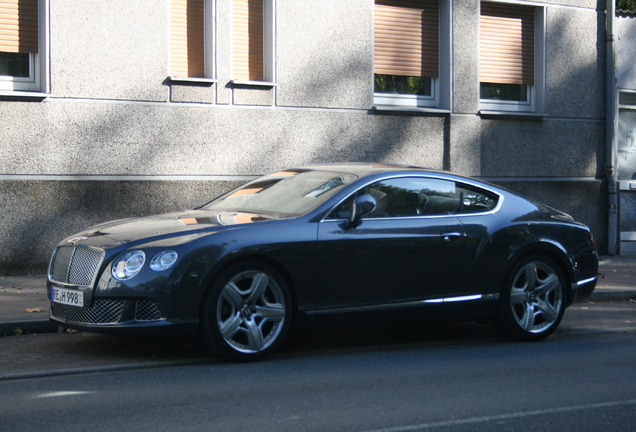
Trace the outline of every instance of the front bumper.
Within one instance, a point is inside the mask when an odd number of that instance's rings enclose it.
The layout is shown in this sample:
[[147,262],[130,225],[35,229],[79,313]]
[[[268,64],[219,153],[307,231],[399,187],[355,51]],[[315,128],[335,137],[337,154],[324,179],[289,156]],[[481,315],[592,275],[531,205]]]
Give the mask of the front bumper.
[[51,302],[50,321],[58,326],[85,331],[112,334],[134,336],[178,337],[188,337],[196,335],[198,327],[198,320],[194,318],[187,320],[170,318],[172,309],[171,305],[161,305],[149,300],[104,298],[95,300],[91,307],[81,307]]

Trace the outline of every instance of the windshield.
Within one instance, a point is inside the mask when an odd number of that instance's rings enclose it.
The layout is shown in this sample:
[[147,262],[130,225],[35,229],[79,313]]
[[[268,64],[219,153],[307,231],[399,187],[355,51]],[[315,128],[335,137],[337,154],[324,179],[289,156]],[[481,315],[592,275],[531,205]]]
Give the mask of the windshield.
[[299,170],[279,172],[262,177],[205,205],[201,209],[243,212],[289,217],[298,216],[305,214],[324,202],[342,188],[356,179],[355,175],[342,173],[321,171]]

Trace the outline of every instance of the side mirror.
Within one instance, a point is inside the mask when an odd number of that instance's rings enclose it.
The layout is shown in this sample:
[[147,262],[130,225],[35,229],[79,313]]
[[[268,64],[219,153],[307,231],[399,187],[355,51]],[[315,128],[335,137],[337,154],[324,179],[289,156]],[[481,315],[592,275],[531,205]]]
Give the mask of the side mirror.
[[351,214],[346,227],[348,229],[353,228],[359,225],[361,218],[369,213],[374,210],[377,204],[376,200],[373,196],[369,195],[363,195],[355,198],[352,204]]

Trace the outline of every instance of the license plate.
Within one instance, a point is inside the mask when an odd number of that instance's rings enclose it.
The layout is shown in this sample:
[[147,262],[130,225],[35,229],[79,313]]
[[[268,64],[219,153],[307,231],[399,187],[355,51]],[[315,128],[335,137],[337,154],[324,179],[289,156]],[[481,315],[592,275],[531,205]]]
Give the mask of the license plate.
[[54,287],[52,287],[51,292],[51,301],[58,303],[69,305],[78,306],[83,307],[83,292]]

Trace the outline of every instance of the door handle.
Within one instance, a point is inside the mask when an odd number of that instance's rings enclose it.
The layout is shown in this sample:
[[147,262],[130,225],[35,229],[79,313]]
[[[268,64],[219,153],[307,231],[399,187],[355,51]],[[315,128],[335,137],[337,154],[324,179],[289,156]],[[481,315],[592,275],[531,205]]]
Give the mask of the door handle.
[[463,233],[459,232],[453,232],[449,233],[445,233],[440,235],[445,241],[449,242],[456,238],[461,237],[464,235]]

